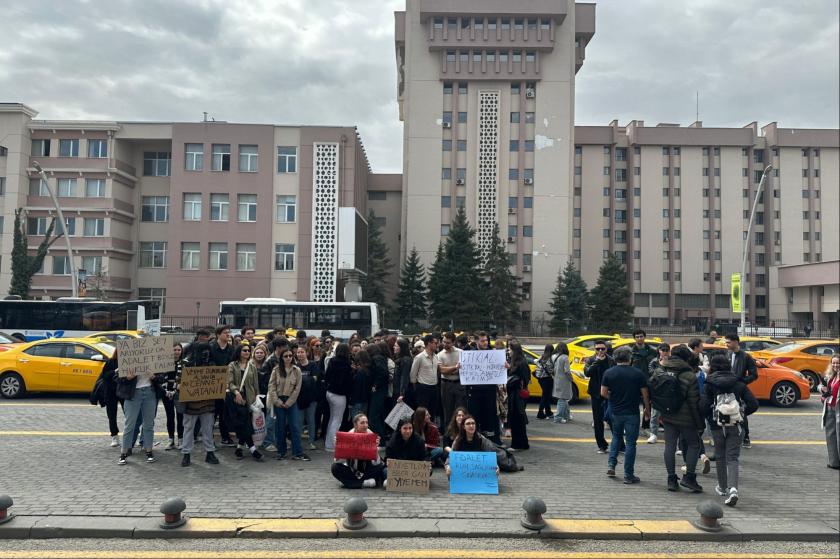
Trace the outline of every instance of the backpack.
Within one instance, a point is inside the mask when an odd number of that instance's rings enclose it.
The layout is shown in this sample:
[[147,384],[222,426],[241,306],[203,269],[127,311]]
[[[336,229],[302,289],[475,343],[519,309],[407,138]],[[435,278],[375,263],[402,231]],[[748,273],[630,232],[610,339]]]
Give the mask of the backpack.
[[713,408],[713,417],[716,424],[722,427],[733,426],[743,421],[743,413],[742,406],[737,397],[734,393],[721,393],[716,396]]
[[658,410],[665,415],[673,415],[679,410],[686,398],[679,380],[676,374],[657,368],[648,380],[648,386],[650,391],[651,403],[654,409]]
[[554,361],[552,360],[546,361],[538,360],[535,367],[534,376],[538,379],[546,378],[553,376],[553,369]]

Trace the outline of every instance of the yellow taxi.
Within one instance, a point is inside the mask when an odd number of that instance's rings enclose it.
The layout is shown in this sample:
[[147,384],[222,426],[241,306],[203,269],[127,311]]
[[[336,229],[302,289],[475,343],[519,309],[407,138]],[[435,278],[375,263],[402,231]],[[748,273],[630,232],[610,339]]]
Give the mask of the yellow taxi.
[[580,336],[564,340],[569,350],[570,367],[574,370],[578,370],[582,372],[584,363],[587,358],[594,355],[594,346],[597,341],[604,340],[611,342],[612,340],[621,338],[618,334],[606,335],[600,335],[594,334]]
[[106,331],[94,333],[84,337],[87,339],[100,339],[104,338],[113,341],[146,337],[147,335],[143,330],[118,330],[116,331]]
[[[542,389],[534,373],[536,369],[536,362],[539,360],[540,356],[533,352],[523,347],[523,351],[527,363],[531,372],[531,378],[528,389],[532,398],[539,398],[542,394]],[[577,371],[572,369],[573,391],[573,398],[571,402],[576,402],[581,399],[588,399],[589,396],[587,392],[588,380],[581,371]]]
[[113,355],[114,349],[113,343],[89,338],[52,338],[21,344],[0,354],[0,396],[11,399],[22,397],[27,392],[90,392],[106,361]]
[[[766,337],[744,336],[740,336],[740,344],[741,348],[750,353],[758,351],[766,351],[782,345],[785,342],[771,338]],[[726,346],[726,338],[720,338],[715,343],[715,345]]]
[[763,359],[771,365],[781,365],[799,372],[808,379],[812,391],[815,391],[829,365],[832,356],[840,353],[840,339],[828,340],[799,340],[780,345],[768,350],[752,352],[752,356],[757,359]]

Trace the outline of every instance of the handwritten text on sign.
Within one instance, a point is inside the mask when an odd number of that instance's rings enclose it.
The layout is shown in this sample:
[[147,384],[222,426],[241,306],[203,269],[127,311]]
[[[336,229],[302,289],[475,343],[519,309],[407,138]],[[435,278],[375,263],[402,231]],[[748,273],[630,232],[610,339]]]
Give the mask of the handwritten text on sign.
[[388,462],[388,479],[387,492],[401,492],[419,494],[425,494],[429,492],[431,466],[430,462],[422,461],[414,461],[391,459]]
[[179,396],[179,402],[186,402],[224,399],[228,384],[228,378],[227,367],[221,366],[209,366],[207,367],[185,367],[182,371]]
[[412,408],[403,402],[397,402],[394,406],[392,410],[385,419],[386,424],[390,426],[394,430],[396,430],[400,419],[406,418],[410,418],[414,412]]
[[464,385],[492,384],[490,385],[507,384],[507,371],[505,367],[505,350],[477,350],[475,351],[463,351],[460,355],[460,382]]
[[450,494],[498,494],[499,490],[498,485],[496,454],[492,452],[462,452],[452,451],[449,456],[449,464],[451,472],[450,479]]
[[338,432],[336,436],[336,443],[334,457],[338,459],[374,460],[378,457],[377,438],[376,433],[362,433]]
[[115,342],[118,353],[119,368],[118,373],[121,378],[131,374],[146,376],[167,372],[173,369],[173,358],[172,339],[168,336],[150,336],[148,337],[123,339]]

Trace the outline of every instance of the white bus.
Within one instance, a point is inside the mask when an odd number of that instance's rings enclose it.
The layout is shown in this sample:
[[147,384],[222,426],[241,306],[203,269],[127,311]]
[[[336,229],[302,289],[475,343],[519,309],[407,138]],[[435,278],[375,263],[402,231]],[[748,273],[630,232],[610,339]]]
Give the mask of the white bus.
[[322,330],[329,330],[332,336],[347,339],[355,332],[364,337],[368,337],[380,330],[377,304],[362,302],[336,302],[332,303],[288,301],[274,298],[247,298],[241,301],[220,301],[219,323],[227,325],[236,330],[248,324],[258,330],[282,327],[304,330],[310,335],[319,336]]

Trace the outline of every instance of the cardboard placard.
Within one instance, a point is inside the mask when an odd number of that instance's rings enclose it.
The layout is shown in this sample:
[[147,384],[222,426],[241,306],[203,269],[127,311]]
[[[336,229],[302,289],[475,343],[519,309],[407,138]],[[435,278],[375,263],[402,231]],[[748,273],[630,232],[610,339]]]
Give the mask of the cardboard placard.
[[505,350],[478,350],[461,352],[460,360],[461,366],[459,373],[461,385],[504,385],[507,381],[507,370],[505,366]]
[[450,480],[450,494],[499,494],[496,453],[492,452],[462,452],[454,451],[449,454]]
[[428,494],[430,487],[430,483],[431,463],[424,461],[416,461],[389,459],[387,463],[388,471],[387,477],[388,481],[387,488],[387,492],[399,492],[417,494]]
[[412,408],[403,402],[402,401],[396,403],[386,418],[384,422],[394,430],[396,430],[400,419],[407,418],[411,418],[414,412]]
[[227,367],[221,366],[207,366],[205,367],[185,367],[182,371],[181,382],[179,386],[179,402],[201,401],[223,399],[228,387],[228,376]]
[[377,438],[376,433],[337,432],[336,437],[336,442],[334,455],[336,459],[374,460],[378,457]]
[[132,373],[139,376],[149,376],[170,371],[174,368],[172,337],[168,336],[149,336],[141,338],[132,338],[115,341],[118,357],[118,373],[119,377],[125,377]]

